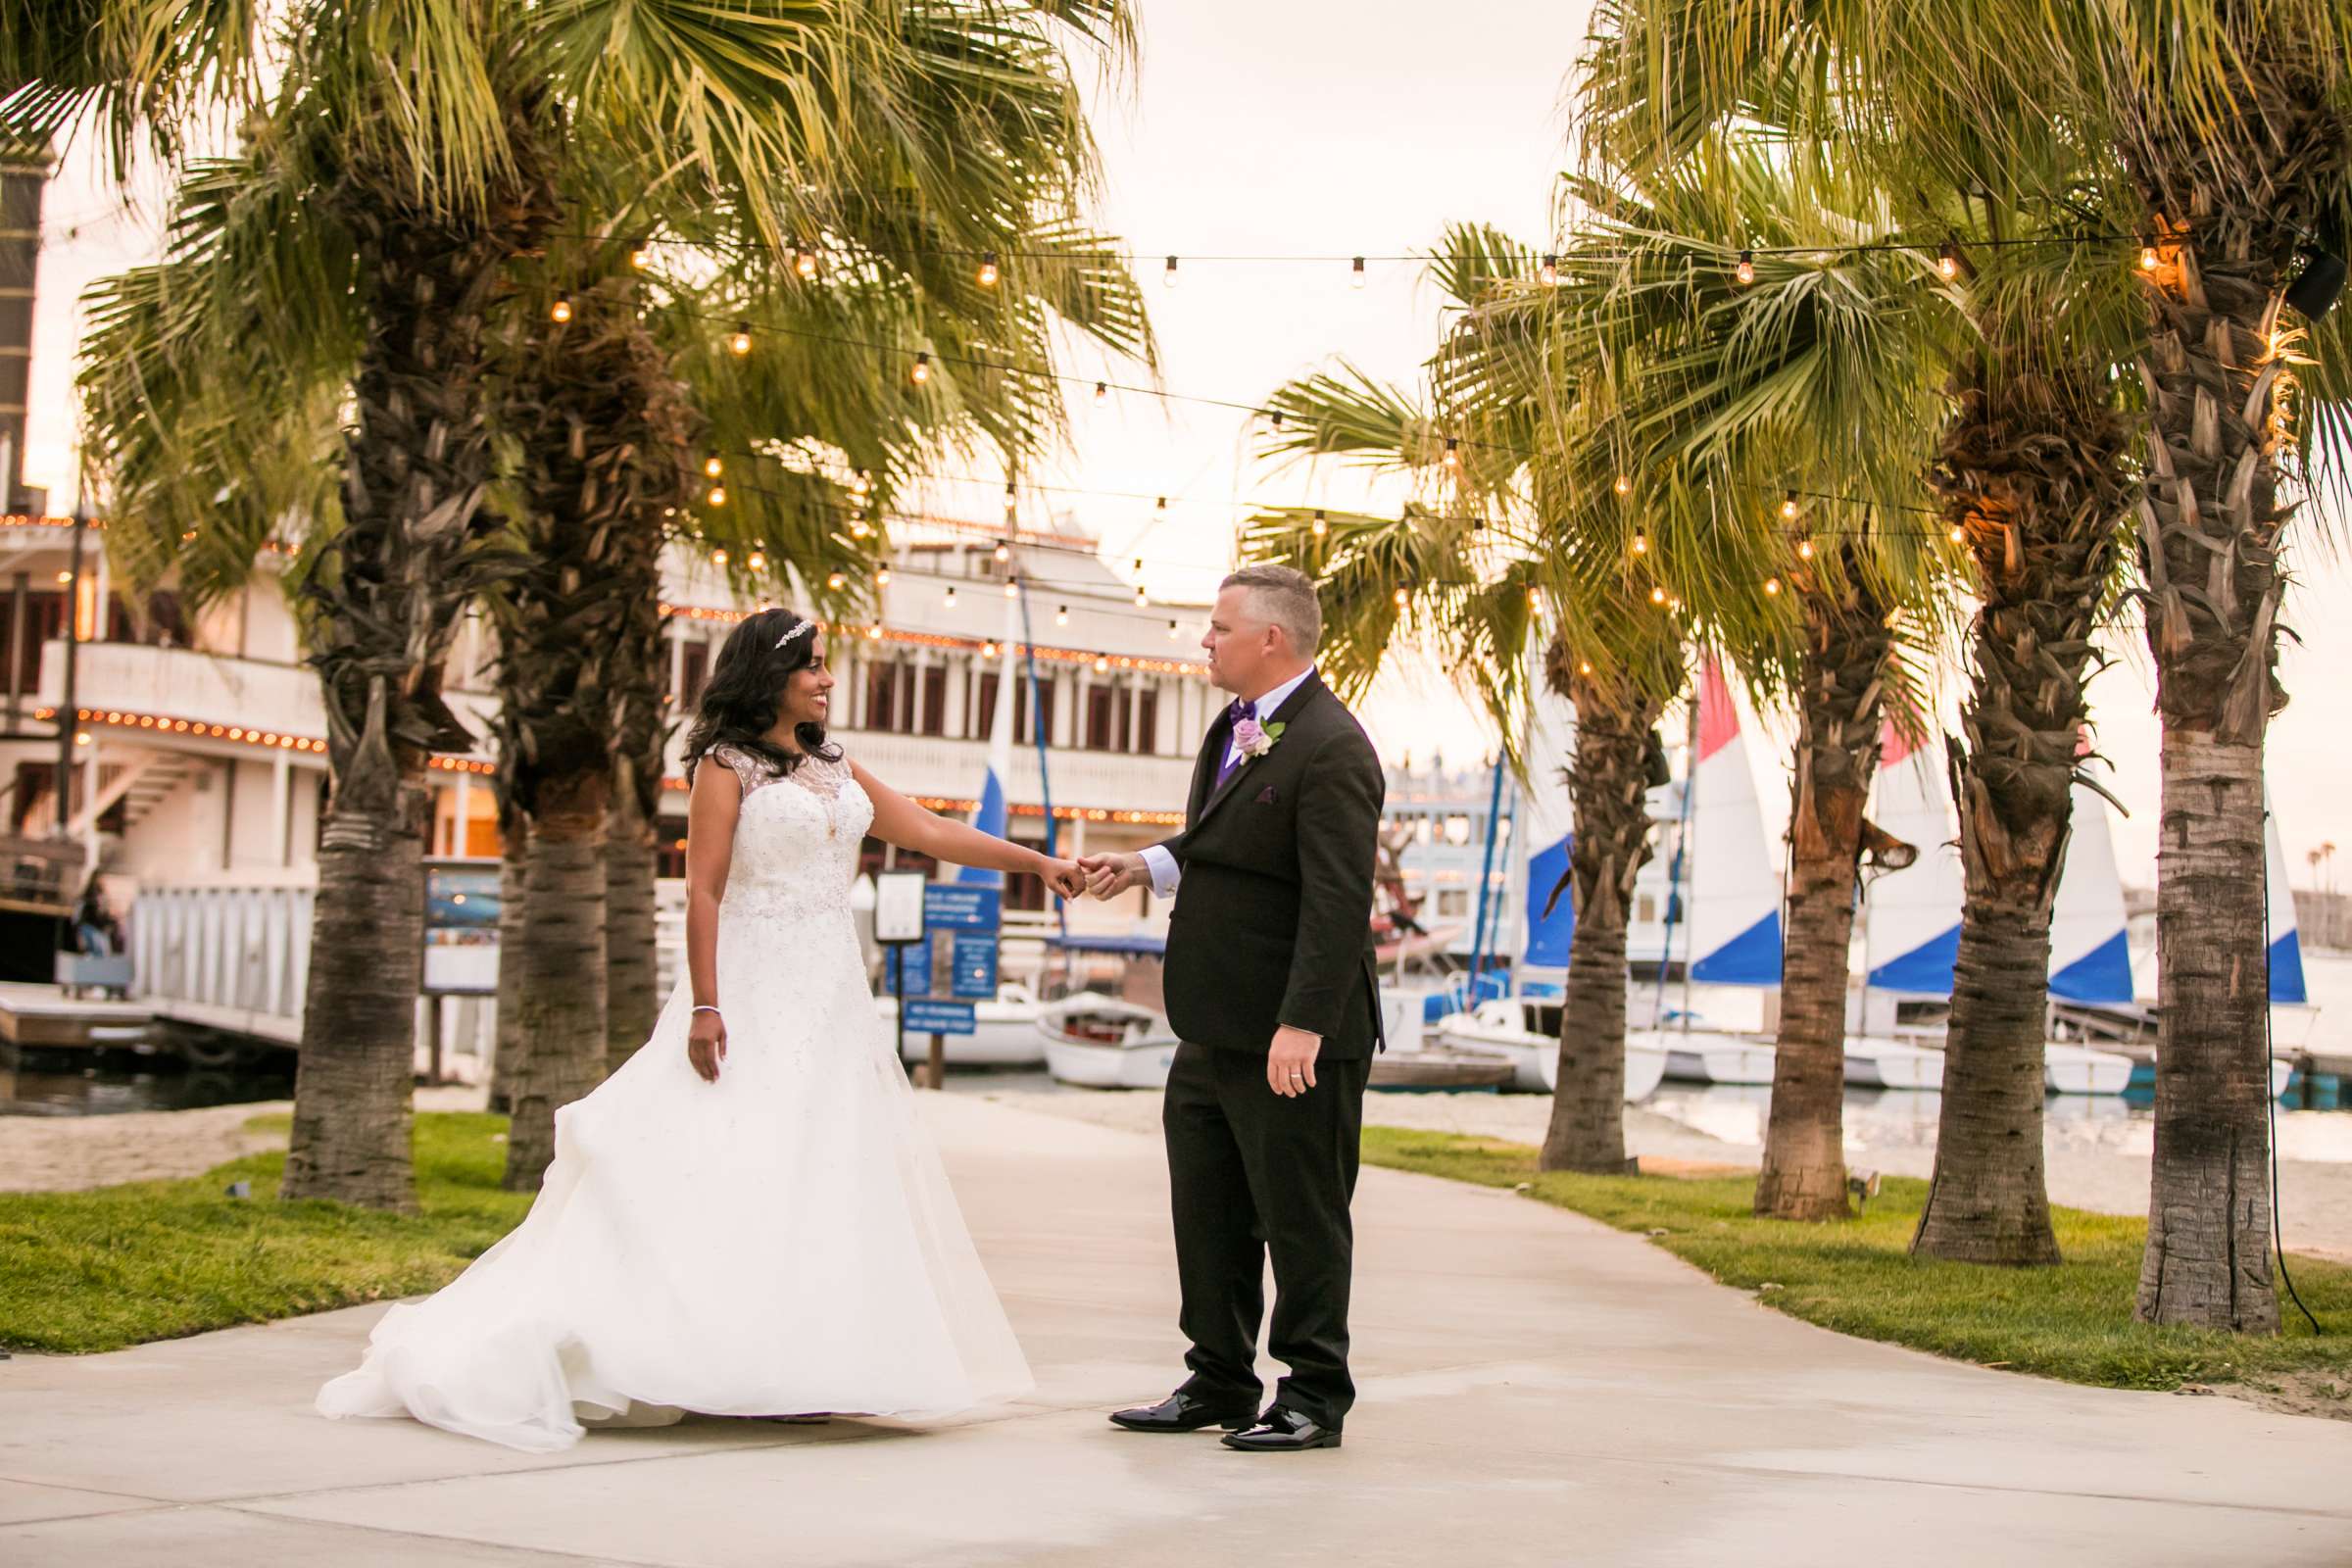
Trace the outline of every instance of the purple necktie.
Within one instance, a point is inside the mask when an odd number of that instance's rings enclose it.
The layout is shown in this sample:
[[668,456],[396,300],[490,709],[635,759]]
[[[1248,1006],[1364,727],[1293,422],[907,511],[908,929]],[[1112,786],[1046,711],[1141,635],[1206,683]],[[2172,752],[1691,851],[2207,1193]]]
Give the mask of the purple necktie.
[[1220,789],[1243,760],[1243,754],[1232,746],[1231,733],[1243,720],[1254,718],[1256,710],[1253,702],[1238,700],[1229,706],[1226,715],[1228,721],[1229,737],[1227,756],[1220,765],[1214,786]]

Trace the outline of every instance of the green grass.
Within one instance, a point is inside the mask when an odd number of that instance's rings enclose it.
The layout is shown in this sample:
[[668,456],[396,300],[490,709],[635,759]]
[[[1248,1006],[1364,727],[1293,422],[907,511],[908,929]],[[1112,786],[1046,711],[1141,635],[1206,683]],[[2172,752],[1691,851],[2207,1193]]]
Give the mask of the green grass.
[[[426,1292],[446,1282],[521,1219],[531,1196],[501,1191],[506,1118],[472,1113],[417,1114],[414,1143],[421,1214],[403,1217],[318,1200],[276,1202],[283,1153],[253,1154],[188,1180],[129,1184],[76,1193],[0,1195],[0,1347],[50,1351],[91,1351]],[[228,1199],[224,1189],[239,1178],[252,1182],[251,1200]],[[284,1128],[281,1117],[254,1119],[256,1128]]]
[[1529,1196],[1653,1238],[1657,1245],[1778,1310],[1829,1329],[1988,1365],[2094,1385],[2152,1390],[2235,1381],[2259,1388],[2273,1377],[2293,1380],[2312,1399],[2352,1403],[2352,1268],[2291,1256],[2294,1284],[2327,1332],[2318,1338],[2282,1294],[2286,1330],[2274,1340],[2137,1324],[2132,1309],[2145,1231],[2144,1220],[2056,1207],[2054,1222],[2065,1262],[2057,1267],[2014,1270],[1912,1259],[1906,1250],[1926,1197],[1926,1182],[1892,1178],[1851,1222],[1817,1225],[1759,1220],[1751,1214],[1753,1177],[1595,1176],[1536,1172],[1534,1149],[1450,1134],[1367,1127],[1363,1154],[1370,1163],[1495,1187],[1528,1187]]

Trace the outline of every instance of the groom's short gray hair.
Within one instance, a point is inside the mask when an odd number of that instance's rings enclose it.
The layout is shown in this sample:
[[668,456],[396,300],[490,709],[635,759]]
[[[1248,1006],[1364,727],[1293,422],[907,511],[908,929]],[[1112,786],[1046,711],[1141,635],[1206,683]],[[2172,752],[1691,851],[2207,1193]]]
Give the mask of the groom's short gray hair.
[[1254,611],[1269,622],[1282,628],[1296,655],[1311,658],[1318,649],[1322,627],[1321,612],[1313,580],[1303,572],[1288,566],[1258,564],[1236,570],[1224,579],[1220,589],[1239,587],[1249,591]]

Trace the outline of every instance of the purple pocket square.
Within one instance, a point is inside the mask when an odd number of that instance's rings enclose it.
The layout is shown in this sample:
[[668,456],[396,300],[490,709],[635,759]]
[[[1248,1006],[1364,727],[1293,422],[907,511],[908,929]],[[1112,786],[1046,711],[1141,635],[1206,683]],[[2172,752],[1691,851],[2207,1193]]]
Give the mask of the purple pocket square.
[[1273,804],[1276,800],[1276,790],[1272,785],[1268,785],[1259,792],[1255,799],[1255,804]]

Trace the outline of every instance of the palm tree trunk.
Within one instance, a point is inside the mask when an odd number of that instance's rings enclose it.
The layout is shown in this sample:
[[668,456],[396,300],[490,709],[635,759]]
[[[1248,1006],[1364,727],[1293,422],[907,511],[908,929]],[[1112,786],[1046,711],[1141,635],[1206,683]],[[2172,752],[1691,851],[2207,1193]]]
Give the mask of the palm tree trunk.
[[1547,678],[1573,702],[1578,720],[1570,783],[1575,816],[1570,870],[1575,918],[1552,1110],[1539,1168],[1623,1174],[1636,1168],[1626,1153],[1624,1132],[1627,963],[1626,925],[1637,875],[1650,854],[1646,762],[1650,735],[1663,703],[1623,674],[1592,675],[1557,641],[1547,653]]
[[492,466],[481,376],[485,314],[514,238],[497,223],[462,227],[429,220],[355,178],[341,196],[363,255],[370,301],[347,446],[343,525],[318,548],[301,589],[306,633],[322,682],[334,790],[324,830],[293,1129],[282,1194],[401,1209],[414,1205],[408,1132],[421,952],[423,821],[431,793],[425,770],[433,748],[467,749],[471,741],[439,697],[442,667],[461,612],[479,580],[489,523],[480,509]]
[[497,983],[497,1013],[488,1109],[503,1114],[511,1112],[513,1079],[522,1066],[520,1006],[525,891],[529,846],[528,827],[519,812],[502,811],[501,911],[499,924],[500,950]]
[[565,778],[541,781],[526,873],[517,988],[519,1069],[510,1078],[511,1121],[504,1185],[510,1190],[535,1190],[556,1151],[556,1112],[588,1093],[603,1078],[606,1056],[606,906],[605,822],[609,777],[600,765]]
[[617,789],[609,824],[606,856],[608,1071],[615,1071],[650,1038],[662,1004],[658,982],[655,831],[630,790]]
[[1885,691],[1893,667],[1886,604],[1850,545],[1795,578],[1806,637],[1798,693],[1800,727],[1793,772],[1787,930],[1775,1075],[1753,1210],[1762,1217],[1801,1220],[1843,1218],[1849,1214],[1842,1138],[1843,1067],[1850,939],[1868,796],[1879,759]]
[[2091,639],[2114,567],[2130,481],[2123,468],[2127,435],[2093,366],[2044,362],[2034,320],[2003,364],[1974,366],[1957,391],[1959,409],[1945,434],[1936,480],[1948,520],[1969,542],[1981,608],[1971,632],[1971,689],[1954,757],[1965,892],[1934,1177],[1912,1246],[1913,1254],[1987,1264],[2049,1264],[2061,1260],[2049,1214],[2044,1168],[2043,1075],[2051,915],[2071,827],[2072,788],[2094,652]]

